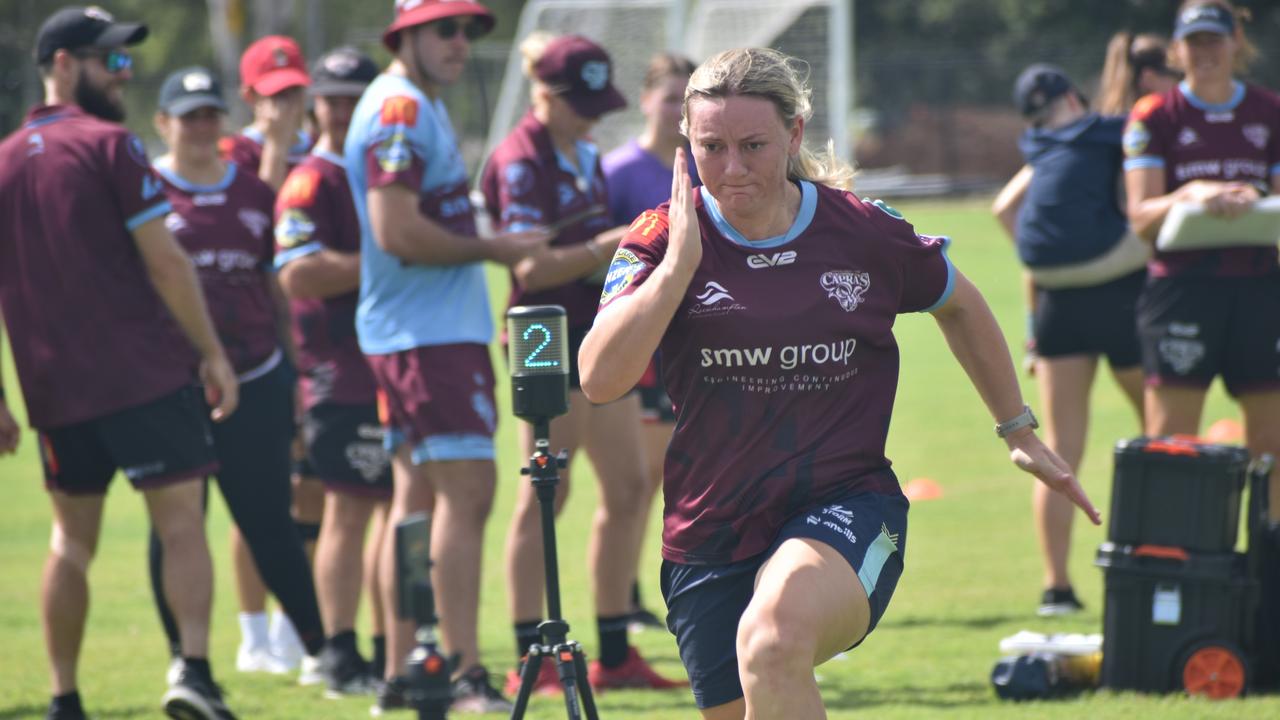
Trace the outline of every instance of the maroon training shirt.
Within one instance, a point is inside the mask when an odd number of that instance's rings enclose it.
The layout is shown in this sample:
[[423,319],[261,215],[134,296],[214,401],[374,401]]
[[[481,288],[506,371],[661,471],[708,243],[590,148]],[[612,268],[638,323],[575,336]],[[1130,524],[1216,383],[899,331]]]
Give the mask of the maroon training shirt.
[[196,185],[175,174],[171,169],[158,167],[172,210],[165,219],[166,225],[192,258],[202,285],[217,333],[236,372],[242,374],[257,368],[279,348],[274,305],[269,286],[274,246],[271,229],[274,194],[266,184],[232,164],[228,164],[223,180],[213,185]]
[[[355,331],[355,317],[359,296],[358,289],[330,298],[291,298],[292,331],[297,349],[304,408],[309,408],[321,403],[366,404],[376,402],[376,384],[365,357],[359,347]],[[341,156],[317,153],[310,156],[291,172],[283,185],[275,206],[276,267],[281,268],[291,261],[324,249],[352,254],[360,252],[360,227]]]
[[[550,244],[554,246],[566,246],[583,243],[612,226],[604,177],[598,158],[592,160],[589,174],[566,167],[564,163],[577,163],[580,158],[564,159],[556,152],[545,126],[528,112],[513,130],[494,150],[482,175],[481,188],[485,196],[487,210],[497,228],[517,232],[540,226],[553,226],[567,219],[582,217],[560,229]],[[569,328],[589,327],[594,317],[601,287],[582,278],[553,288],[531,292],[521,289],[513,279],[509,306],[555,304],[565,307]],[[581,142],[582,150],[594,151],[594,146]]]
[[[221,138],[219,142],[219,150],[224,160],[235,164],[248,174],[257,175],[260,168],[264,135],[252,125],[238,134]],[[287,167],[290,171],[304,160],[315,141],[304,132],[299,131],[293,145],[289,148],[286,163]]]
[[42,430],[75,424],[158,399],[192,381],[198,358],[152,287],[131,231],[169,211],[161,183],[152,171],[141,141],[118,124],[103,121],[71,106],[41,106],[32,110],[25,124],[0,145],[0,295],[31,425]]
[[[825,186],[801,183],[803,202],[788,234],[751,244],[726,223],[705,188],[695,193],[703,250],[701,263],[661,342],[664,382],[677,411],[677,425],[664,463],[664,558],[685,564],[719,564],[746,559],[767,549],[784,523],[799,512],[856,491],[898,492],[884,452],[896,390],[899,360],[892,328],[898,313],[930,310],[947,301],[955,274],[944,252],[947,239],[921,236],[892,209]],[[667,205],[637,218],[612,262],[600,309],[641,287],[665,256],[668,240]]]

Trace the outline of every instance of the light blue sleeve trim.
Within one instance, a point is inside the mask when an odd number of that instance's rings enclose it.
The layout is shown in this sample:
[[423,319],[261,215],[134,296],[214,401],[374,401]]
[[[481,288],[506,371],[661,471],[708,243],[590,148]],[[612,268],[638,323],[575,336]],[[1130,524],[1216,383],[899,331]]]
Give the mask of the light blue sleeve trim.
[[1270,170],[1270,174],[1275,175],[1280,174],[1280,162],[1271,166]]
[[1165,168],[1165,162],[1163,158],[1156,156],[1138,156],[1124,160],[1123,167],[1125,171],[1141,168]]
[[515,221],[507,225],[506,232],[523,232],[537,229],[539,226],[535,223],[524,221]]
[[947,267],[947,280],[943,291],[938,299],[930,306],[919,312],[927,313],[932,312],[945,305],[952,295],[954,291],[956,270],[948,255],[947,250],[951,243],[951,238],[947,237],[942,237],[943,246],[941,252],[943,258]]
[[324,249],[323,244],[318,241],[312,241],[302,245],[276,254],[273,262],[275,269],[279,270],[281,268],[289,262],[305,256],[319,252]]
[[882,531],[871,544],[868,548],[861,567],[858,572],[859,579],[869,599],[874,592],[881,573],[886,562],[897,550],[891,538]]
[[142,225],[156,218],[161,217],[172,211],[172,205],[166,200],[143,211],[133,216],[126,221],[126,227],[131,233]]
[[414,464],[437,461],[488,460],[495,460],[495,450],[494,441],[491,436],[478,434],[452,434],[427,437],[412,450],[411,457]]

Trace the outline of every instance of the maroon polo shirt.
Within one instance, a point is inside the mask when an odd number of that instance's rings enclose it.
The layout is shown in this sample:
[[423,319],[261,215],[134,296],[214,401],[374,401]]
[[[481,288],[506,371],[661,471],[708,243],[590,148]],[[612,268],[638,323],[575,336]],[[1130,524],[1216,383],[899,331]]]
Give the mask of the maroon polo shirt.
[[[486,208],[496,227],[505,230],[524,230],[539,226],[553,226],[567,219],[581,218],[560,229],[551,242],[551,246],[568,246],[583,243],[612,226],[604,177],[598,159],[588,175],[576,173],[564,166],[544,125],[528,112],[508,136],[495,148],[482,174],[481,187],[486,199]],[[555,304],[565,307],[569,328],[584,328],[592,325],[601,287],[584,279],[575,280],[557,287],[533,292],[522,289],[513,279],[509,306]],[[577,163],[579,158],[567,158],[564,162]],[[598,208],[599,212],[587,215],[592,208]]]
[[192,381],[198,357],[153,289],[131,231],[169,211],[169,205],[140,140],[121,126],[93,117],[74,106],[40,106],[31,111],[24,125],[0,144],[0,297],[31,425],[42,430],[75,424],[155,400]]
[[[304,407],[308,409],[320,403],[367,404],[376,402],[376,383],[355,334],[355,317],[359,296],[357,290],[327,298],[291,298],[292,331],[297,351]],[[360,252],[360,227],[341,156],[317,153],[306,158],[286,179],[275,205],[276,268],[281,268],[293,261],[322,250],[356,254]]]
[[195,185],[166,168],[157,168],[173,210],[166,216],[166,226],[192,258],[218,335],[236,372],[243,374],[261,366],[279,348],[274,303],[269,286],[274,247],[272,236],[272,209],[275,193],[261,180],[232,164],[228,164],[224,178],[212,185]]
[[[743,241],[699,192],[696,203],[703,250],[700,264],[660,343],[664,382],[677,412],[677,424],[665,459],[663,554],[670,561],[689,564],[720,564],[746,559],[767,549],[784,523],[800,512],[858,491],[892,493],[899,491],[884,451],[898,380],[899,355],[892,329],[898,313],[931,310],[949,298],[955,274],[944,252],[946,239],[918,235],[895,211],[836,189],[804,183],[799,215],[787,235],[755,243]],[[664,257],[669,239],[666,204],[637,218],[612,261],[600,309],[642,287]]]
[[[260,168],[264,135],[253,126],[248,126],[239,134],[221,138],[219,142],[219,150],[224,160],[234,163],[243,170],[256,176]],[[289,148],[286,163],[289,171],[305,160],[315,142],[306,132],[299,131],[293,145]]]

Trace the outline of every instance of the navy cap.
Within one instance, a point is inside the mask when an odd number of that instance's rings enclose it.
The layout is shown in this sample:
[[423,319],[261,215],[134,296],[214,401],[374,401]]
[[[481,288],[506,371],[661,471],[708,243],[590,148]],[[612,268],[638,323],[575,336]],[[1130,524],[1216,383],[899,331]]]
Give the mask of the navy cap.
[[352,46],[343,46],[326,53],[317,60],[311,71],[311,84],[308,91],[314,96],[360,96],[364,90],[379,74],[378,66],[367,56]]
[[1035,64],[1026,68],[1017,78],[1013,95],[1014,102],[1024,116],[1032,116],[1042,111],[1060,96],[1076,90],[1074,85],[1061,69],[1049,64]]
[[1194,33],[1205,32],[1229,36],[1233,35],[1235,30],[1235,20],[1231,11],[1224,7],[1216,4],[1207,3],[1189,7],[1180,13],[1176,21],[1173,36],[1174,40],[1180,40]]
[[167,115],[178,117],[201,108],[213,107],[223,112],[227,112],[227,107],[223,99],[221,85],[211,71],[202,67],[195,66],[176,71],[167,76],[160,90],[159,109]]
[[74,6],[61,9],[47,18],[37,32],[34,56],[37,64],[47,63],[59,49],[74,50],[90,47],[109,48],[134,45],[143,41],[149,32],[147,26],[140,23],[117,23],[111,14],[96,6],[84,7]]

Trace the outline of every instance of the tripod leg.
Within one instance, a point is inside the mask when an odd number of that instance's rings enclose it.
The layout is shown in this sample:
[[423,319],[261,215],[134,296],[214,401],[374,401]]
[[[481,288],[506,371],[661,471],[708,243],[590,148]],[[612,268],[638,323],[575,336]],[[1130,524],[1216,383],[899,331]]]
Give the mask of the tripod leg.
[[587,685],[585,673],[577,676],[577,665],[574,661],[574,653],[565,645],[560,645],[555,650],[555,659],[558,676],[562,686],[568,720],[579,720],[583,717],[578,698],[578,687]]
[[521,683],[514,704],[512,712],[510,716],[511,720],[520,720],[524,717],[529,699],[539,674],[544,657],[536,648],[530,647],[521,674]]
[[598,720],[598,716],[591,687],[588,678],[588,672],[584,654],[580,646],[574,646],[573,661],[577,676],[581,680],[579,686],[581,693],[583,707],[587,720]]

